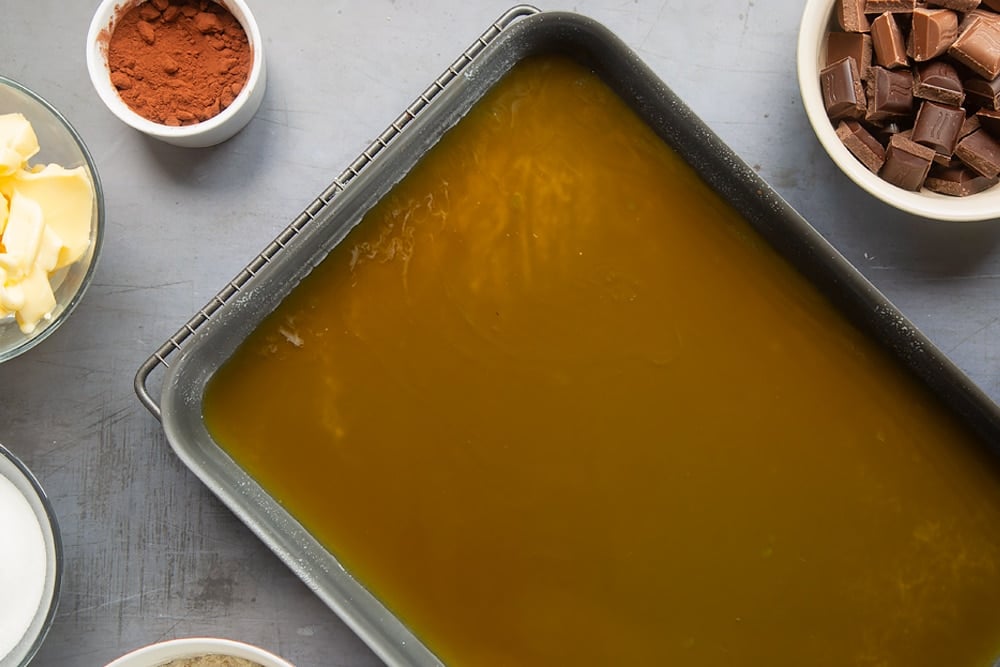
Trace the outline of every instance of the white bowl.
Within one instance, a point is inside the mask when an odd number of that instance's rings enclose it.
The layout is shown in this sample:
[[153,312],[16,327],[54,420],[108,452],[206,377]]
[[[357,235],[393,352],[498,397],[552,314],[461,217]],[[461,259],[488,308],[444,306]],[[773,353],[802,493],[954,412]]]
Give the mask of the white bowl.
[[256,21],[244,0],[213,0],[228,10],[241,24],[248,38],[252,55],[252,63],[247,82],[231,105],[217,115],[200,123],[176,127],[153,122],[136,113],[124,103],[110,79],[110,71],[107,60],[107,36],[113,32],[115,21],[125,12],[142,2],[138,0],[102,0],[91,21],[87,41],[87,66],[93,86],[109,110],[126,124],[152,137],[171,144],[184,147],[205,147],[218,144],[230,138],[242,129],[252,118],[261,104],[266,89],[266,70],[262,39]]
[[918,192],[908,191],[886,182],[870,171],[843,145],[825,111],[818,74],[824,65],[824,38],[831,25],[835,25],[833,14],[835,0],[807,0],[800,24],[797,52],[797,63],[800,92],[807,116],[820,142],[838,167],[854,182],[873,196],[894,207],[917,216],[946,221],[974,221],[1000,218],[1000,186],[995,186],[983,192],[963,197],[948,196],[924,189]]
[[211,655],[221,655],[246,659],[257,663],[265,667],[294,667],[291,663],[255,646],[227,639],[198,637],[171,640],[147,646],[131,652],[109,663],[106,667],[159,667],[173,660]]
[[[27,503],[40,529],[40,541],[36,541],[37,532],[24,532],[31,520],[11,522],[19,525],[21,557],[30,556],[37,550],[38,557],[44,552],[44,564],[31,559],[33,575],[23,572],[19,576],[27,577],[21,599],[33,601],[20,610],[11,608],[3,615],[10,627],[1,629],[0,667],[15,667],[27,665],[40,647],[54,619],[58,604],[63,558],[59,528],[51,506],[41,486],[31,472],[13,453],[0,444],[0,477],[4,478],[5,496],[9,490],[8,480]],[[0,534],[0,542],[4,542],[9,549],[16,536]],[[18,641],[11,646],[12,635],[6,633],[25,628]],[[8,597],[0,605],[15,602]],[[9,563],[0,562],[0,567],[10,566]],[[6,549],[0,547],[0,552],[6,553]],[[33,605],[36,597],[39,604]]]

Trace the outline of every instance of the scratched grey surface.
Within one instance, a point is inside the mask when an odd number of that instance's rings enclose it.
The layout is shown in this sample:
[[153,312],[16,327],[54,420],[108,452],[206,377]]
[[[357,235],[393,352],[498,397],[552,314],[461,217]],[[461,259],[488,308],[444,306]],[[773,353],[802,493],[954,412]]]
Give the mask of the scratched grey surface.
[[[137,403],[131,381],[140,362],[202,305],[306,205],[511,2],[250,0],[265,40],[270,83],[260,113],[240,135],[220,147],[202,150],[176,149],[145,139],[119,123],[101,104],[89,83],[84,62],[84,36],[96,0],[0,0],[0,72],[38,90],[66,114],[92,149],[105,187],[108,221],[104,256],[84,304],[55,336],[23,357],[0,366],[0,440],[27,461],[49,493],[62,526],[66,563],[59,614],[35,666],[100,666],[128,650],[159,640],[192,635],[217,635],[256,643],[304,667],[378,665],[373,654],[181,465],[169,449],[157,422]],[[1000,223],[947,224],[925,221],[894,212],[853,187],[829,162],[807,125],[795,86],[794,48],[801,3],[793,0],[659,0],[589,0],[540,4],[544,9],[571,9],[600,20],[626,41],[741,157],[764,177],[992,397],[1000,400]]]

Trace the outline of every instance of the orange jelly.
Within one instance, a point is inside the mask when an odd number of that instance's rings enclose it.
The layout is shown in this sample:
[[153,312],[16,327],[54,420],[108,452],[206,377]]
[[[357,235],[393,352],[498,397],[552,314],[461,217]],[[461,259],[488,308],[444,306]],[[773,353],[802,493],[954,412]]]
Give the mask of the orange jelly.
[[534,57],[519,64],[398,184],[260,326],[212,379],[205,398],[204,419],[216,440],[448,665],[473,667],[582,665],[989,667],[1000,654],[1000,469],[975,439],[883,350],[849,323],[591,72],[562,57]]

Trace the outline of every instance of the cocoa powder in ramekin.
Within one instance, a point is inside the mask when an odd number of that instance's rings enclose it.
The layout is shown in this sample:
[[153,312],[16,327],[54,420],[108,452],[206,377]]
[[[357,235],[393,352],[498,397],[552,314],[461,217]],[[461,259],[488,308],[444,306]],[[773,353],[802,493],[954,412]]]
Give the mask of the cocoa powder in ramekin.
[[118,17],[108,40],[108,62],[111,79],[121,98],[131,109],[148,120],[170,126],[191,125],[211,118],[230,105],[246,83],[252,63],[252,50],[243,27],[227,8],[209,0],[150,0],[131,7]]

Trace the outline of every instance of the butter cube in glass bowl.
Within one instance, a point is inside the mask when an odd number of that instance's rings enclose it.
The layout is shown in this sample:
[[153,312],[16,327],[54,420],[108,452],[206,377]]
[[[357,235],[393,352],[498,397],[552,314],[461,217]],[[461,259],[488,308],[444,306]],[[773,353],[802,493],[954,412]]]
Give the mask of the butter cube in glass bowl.
[[95,163],[78,133],[51,104],[19,82],[0,76],[0,261],[0,363],[28,351],[53,333],[76,308],[92,279],[100,254],[105,223],[103,195]]

